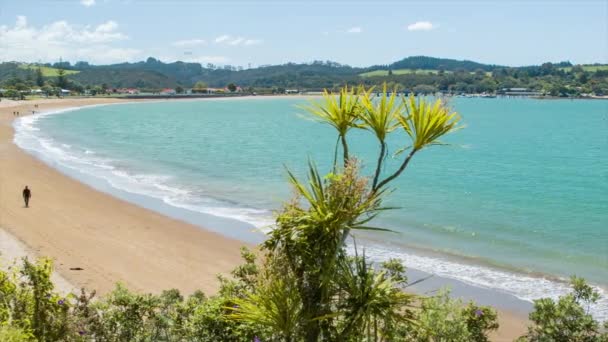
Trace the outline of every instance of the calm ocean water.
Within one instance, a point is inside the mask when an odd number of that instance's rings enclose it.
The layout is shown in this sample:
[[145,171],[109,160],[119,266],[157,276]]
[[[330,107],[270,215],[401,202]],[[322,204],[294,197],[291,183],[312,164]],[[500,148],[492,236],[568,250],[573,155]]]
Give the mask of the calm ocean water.
[[[467,128],[444,139],[452,146],[430,148],[418,154],[400,179],[393,184],[396,189],[387,202],[402,208],[385,214],[376,224],[396,230],[399,234],[378,234],[364,237],[369,255],[378,259],[394,256],[403,258],[408,266],[460,280],[473,285],[498,289],[526,300],[565,293],[567,286],[558,279],[574,274],[583,276],[604,290],[608,287],[608,101],[507,99],[459,99],[450,103],[462,116]],[[246,221],[262,229],[272,222],[272,210],[291,195],[286,179],[284,166],[303,175],[308,158],[314,159],[322,170],[329,171],[336,136],[330,127],[303,118],[298,107],[309,100],[293,98],[245,99],[145,103],[90,107],[57,115],[42,115],[17,121],[16,142],[22,147],[63,165],[105,179],[116,188],[161,199],[168,204],[195,211]],[[356,131],[349,137],[353,152],[360,157],[367,173],[372,171],[378,147],[368,133]],[[393,153],[407,142],[400,131],[390,142]],[[608,301],[604,301],[593,308],[598,317],[608,317]],[[391,161],[386,170],[392,170],[398,162]]]

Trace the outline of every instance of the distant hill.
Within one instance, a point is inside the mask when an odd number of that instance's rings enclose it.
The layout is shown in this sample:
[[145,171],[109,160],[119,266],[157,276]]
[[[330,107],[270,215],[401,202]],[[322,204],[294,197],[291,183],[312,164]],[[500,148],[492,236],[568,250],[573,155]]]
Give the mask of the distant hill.
[[223,86],[231,82],[244,86],[261,87],[306,88],[313,89],[332,88],[337,85],[347,83],[354,83],[359,81],[359,74],[363,69],[342,65],[334,62],[322,62],[319,61],[308,64],[301,64],[291,63],[280,65],[266,66],[250,69],[246,69],[238,71],[222,69],[205,69],[202,76],[213,86]]
[[173,75],[167,75],[157,71],[148,70],[128,69],[113,68],[114,67],[98,67],[82,70],[77,74],[68,76],[69,79],[84,85],[96,85],[105,84],[109,87],[116,88],[130,87],[149,89],[174,88],[180,84]]
[[568,62],[546,63],[536,66],[511,67],[460,60],[422,56],[413,56],[385,65],[376,65],[368,67],[353,67],[329,61],[316,61],[309,63],[288,63],[280,65],[271,65],[248,69],[231,66],[217,67],[209,64],[205,67],[198,63],[179,62],[165,63],[151,57],[145,61],[107,65],[91,65],[86,62],[78,62],[72,65],[68,62],[38,65],[14,62],[0,63],[0,85],[17,88],[25,88],[36,79],[36,70],[40,67],[47,82],[56,80],[58,70],[63,69],[72,86],[78,89],[103,85],[111,88],[134,87],[147,90],[182,87],[188,88],[201,81],[214,88],[222,88],[231,82],[243,88],[247,87],[270,89],[280,92],[284,89],[303,89],[310,90],[335,89],[345,84],[356,84],[377,85],[386,82],[401,89],[410,89],[416,92],[430,93],[436,90],[467,93],[492,92],[505,88],[522,87],[553,94],[608,93],[608,66],[602,64],[575,66]]
[[[604,71],[608,71],[608,65],[596,64],[592,64],[590,65],[581,65],[580,67],[585,71],[589,72]],[[567,66],[565,67],[560,67],[560,69],[566,72],[570,72],[574,67],[575,66]]]
[[[20,64],[19,63],[18,68],[30,71],[34,71],[40,68],[42,73],[43,77],[57,77],[58,75],[59,69],[57,68],[50,67],[46,66],[42,66],[42,67],[32,64]],[[65,74],[67,75],[79,73],[79,71],[77,70],[65,70]]]
[[456,70],[473,71],[480,70],[491,71],[503,66],[484,64],[467,60],[460,60],[441,58],[422,56],[412,56],[393,63],[387,67],[391,69],[414,69],[435,70],[458,71]]

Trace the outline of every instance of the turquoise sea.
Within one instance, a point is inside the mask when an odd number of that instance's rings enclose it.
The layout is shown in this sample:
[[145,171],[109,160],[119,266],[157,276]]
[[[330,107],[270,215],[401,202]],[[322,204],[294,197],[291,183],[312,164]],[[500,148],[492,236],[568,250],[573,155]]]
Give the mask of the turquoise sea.
[[[393,184],[395,188],[387,203],[402,208],[388,212],[375,223],[398,232],[360,236],[371,258],[401,257],[409,267],[459,280],[471,285],[503,291],[525,300],[562,294],[568,289],[563,280],[573,274],[585,277],[606,294],[608,286],[608,101],[456,98],[450,103],[462,116],[467,127],[445,139],[450,147],[433,147],[418,154],[400,179]],[[272,222],[272,211],[292,195],[286,181],[285,166],[303,176],[309,158],[315,160],[322,170],[329,171],[336,135],[330,127],[307,119],[298,107],[310,100],[293,98],[249,98],[190,101],[172,101],[87,107],[82,109],[26,118],[16,122],[16,144],[50,162],[96,177],[121,190],[159,199],[170,205],[193,211],[245,221],[263,230]],[[366,172],[371,173],[378,147],[370,134],[354,130],[349,139],[353,153],[360,157]],[[404,134],[398,131],[389,142],[392,153],[407,143]],[[608,315],[608,301],[604,300],[593,308],[596,315],[605,319]],[[396,167],[396,160],[390,160],[386,172]]]

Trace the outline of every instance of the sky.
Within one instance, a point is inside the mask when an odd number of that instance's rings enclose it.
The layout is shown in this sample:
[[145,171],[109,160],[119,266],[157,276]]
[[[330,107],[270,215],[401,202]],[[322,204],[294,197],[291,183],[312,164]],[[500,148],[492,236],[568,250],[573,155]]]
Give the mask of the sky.
[[104,64],[145,60],[151,56],[166,62],[179,60],[204,64],[248,66],[329,60],[353,66],[388,64],[406,57],[419,55],[470,60],[486,63],[512,66],[535,65],[547,62],[570,61],[575,64],[608,63],[608,0],[498,1],[348,1],[344,0],[306,1],[276,1],[114,0],[0,0],[0,61],[46,62],[69,61],[87,61],[93,64]]

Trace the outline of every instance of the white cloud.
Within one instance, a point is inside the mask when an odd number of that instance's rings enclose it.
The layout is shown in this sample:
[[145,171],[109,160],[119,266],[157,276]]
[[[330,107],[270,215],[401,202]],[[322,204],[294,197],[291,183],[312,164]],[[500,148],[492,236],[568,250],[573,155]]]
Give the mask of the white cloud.
[[427,31],[431,30],[435,27],[431,22],[427,21],[419,21],[414,23],[407,26],[408,31]]
[[357,34],[362,32],[363,31],[361,27],[353,27],[349,29],[345,32],[350,33],[352,33]]
[[113,31],[117,29],[118,28],[118,24],[116,22],[112,21],[107,21],[106,23],[100,24],[101,25],[97,26],[96,31],[101,32],[108,33]]
[[262,42],[262,40],[256,39],[247,39],[246,41],[245,39],[244,45],[248,46],[261,44]]
[[233,45],[238,45],[244,42],[245,40],[244,38],[240,37],[237,38],[229,42],[228,44]]
[[226,41],[231,38],[229,35],[224,35],[217,37],[215,40],[216,43],[222,43],[222,42]]
[[27,18],[24,16],[21,15],[17,16],[16,25],[14,26],[18,29],[21,29],[26,27],[27,25]]
[[201,39],[190,39],[188,40],[181,40],[173,42],[172,45],[178,47],[193,47],[202,45],[206,45],[206,41]]
[[85,6],[88,7],[95,5],[96,0],[81,0],[80,3]]
[[243,37],[237,36],[239,37],[235,37],[230,35],[222,35],[217,37],[216,37],[214,41],[217,44],[226,44],[232,46],[248,46],[257,45],[262,43],[262,40],[258,39],[251,39]]
[[36,27],[28,25],[26,16],[18,16],[13,28],[5,25],[0,26],[0,59],[30,62],[43,61],[55,61],[61,58],[71,61],[86,60],[95,63],[119,62],[133,59],[139,55],[139,50],[132,48],[120,48],[111,44],[128,39],[127,35],[117,30],[119,25],[111,20],[93,27],[72,25],[66,21],[57,21],[41,27]]

